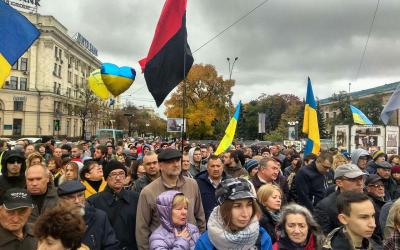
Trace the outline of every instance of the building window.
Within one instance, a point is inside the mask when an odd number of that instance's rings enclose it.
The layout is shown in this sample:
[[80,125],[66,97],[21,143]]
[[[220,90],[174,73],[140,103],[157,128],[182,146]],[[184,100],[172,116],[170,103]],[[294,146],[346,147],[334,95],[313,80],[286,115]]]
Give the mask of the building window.
[[22,119],[13,119],[13,135],[16,136],[20,136],[22,133]]
[[328,119],[329,119],[329,113],[325,113],[325,118]]
[[18,59],[12,67],[13,70],[18,70]]
[[23,111],[23,101],[14,101],[14,111]]
[[58,56],[61,61],[62,57],[62,50],[60,49],[59,48],[58,53],[59,51]]
[[78,96],[78,90],[76,88],[74,91],[74,97],[77,98]]
[[78,70],[79,65],[79,61],[77,58],[75,61],[75,69]]
[[10,83],[8,89],[17,89],[18,81],[18,77],[12,76],[10,78]]
[[61,79],[61,65],[58,65],[58,75]]
[[54,54],[56,59],[58,59],[58,48],[59,47],[55,46],[55,54]]
[[21,58],[20,69],[20,70],[25,71],[29,70],[28,69],[28,58]]
[[67,97],[71,97],[71,88],[68,87],[67,90]]
[[19,80],[20,86],[19,86],[20,88],[18,89],[23,90],[27,90],[27,78],[25,78],[21,77]]
[[56,62],[54,65],[53,71],[53,75],[56,76],[57,76],[57,70],[58,68]]
[[75,74],[74,77],[74,84],[77,85],[78,85],[78,75]]
[[68,71],[68,82],[71,83],[72,83],[72,72],[70,71]]

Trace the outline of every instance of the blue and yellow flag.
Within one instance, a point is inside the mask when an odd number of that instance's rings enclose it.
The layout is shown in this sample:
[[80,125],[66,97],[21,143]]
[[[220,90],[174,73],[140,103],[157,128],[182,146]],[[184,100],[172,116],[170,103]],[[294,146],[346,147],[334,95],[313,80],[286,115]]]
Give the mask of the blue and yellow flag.
[[9,75],[12,67],[23,54],[39,36],[40,34],[39,30],[24,16],[3,1],[0,1],[0,88],[2,87],[6,79]]
[[318,122],[317,111],[317,105],[314,96],[313,92],[310,78],[308,76],[308,81],[306,101],[305,105],[303,125],[303,133],[307,134],[308,137],[304,151],[304,156],[305,156],[311,153],[318,154],[320,150],[320,139]]
[[225,134],[218,147],[214,154],[217,155],[218,155],[224,152],[228,149],[232,142],[234,138],[236,130],[237,124],[239,118],[241,102],[239,100],[239,103],[236,108],[234,115],[230,121],[229,125],[228,126],[225,131]]
[[350,107],[352,114],[354,122],[354,123],[364,125],[373,125],[373,123],[366,117],[364,113],[357,108],[351,105],[350,106]]

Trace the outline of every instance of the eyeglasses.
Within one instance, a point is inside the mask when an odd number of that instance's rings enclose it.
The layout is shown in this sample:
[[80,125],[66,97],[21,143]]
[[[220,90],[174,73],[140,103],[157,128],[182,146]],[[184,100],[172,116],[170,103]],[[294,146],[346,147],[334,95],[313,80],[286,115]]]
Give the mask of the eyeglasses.
[[368,187],[380,188],[384,188],[384,184],[372,184],[368,185]]
[[119,172],[115,173],[111,173],[110,172],[109,177],[114,178],[121,177],[119,178],[124,178],[125,176],[125,172]]

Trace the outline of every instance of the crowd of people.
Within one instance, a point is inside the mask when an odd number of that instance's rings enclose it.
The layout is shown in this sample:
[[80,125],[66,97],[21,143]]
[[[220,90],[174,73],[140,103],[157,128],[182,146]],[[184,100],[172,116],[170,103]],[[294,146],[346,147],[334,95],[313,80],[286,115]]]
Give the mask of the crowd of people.
[[299,250],[326,249],[340,250],[353,249],[400,249],[400,155],[387,155],[377,148],[352,150],[351,154],[333,148],[317,155],[298,152],[294,148],[276,144],[266,147],[247,147],[238,143],[220,155],[214,155],[215,145],[183,144],[129,139],[116,143],[112,141],[102,144],[98,141],[63,142],[57,146],[52,138],[44,137],[40,144],[31,144],[27,141],[20,141],[12,149],[0,140],[0,205],[0,249],[142,249],[219,249],[250,249]]

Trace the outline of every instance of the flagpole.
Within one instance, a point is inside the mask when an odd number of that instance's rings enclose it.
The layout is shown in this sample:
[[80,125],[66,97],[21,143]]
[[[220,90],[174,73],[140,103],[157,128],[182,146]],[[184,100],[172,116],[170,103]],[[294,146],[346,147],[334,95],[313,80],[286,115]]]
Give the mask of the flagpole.
[[[182,109],[182,115],[183,123],[182,121],[183,127],[181,130],[181,148],[182,156],[184,151],[184,144],[183,146],[184,139],[184,135],[186,140],[185,126],[186,126],[185,122],[186,104],[186,95],[187,97],[186,88],[186,45],[184,42],[183,47],[184,45],[183,52],[183,86]],[[184,19],[185,21],[185,27],[186,25],[186,11],[185,13]],[[183,160],[183,156],[181,159]],[[181,164],[183,163],[182,161]]]

